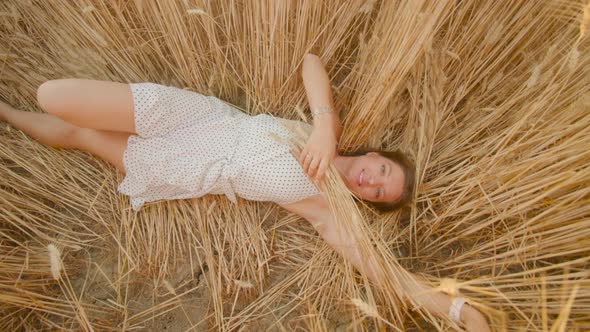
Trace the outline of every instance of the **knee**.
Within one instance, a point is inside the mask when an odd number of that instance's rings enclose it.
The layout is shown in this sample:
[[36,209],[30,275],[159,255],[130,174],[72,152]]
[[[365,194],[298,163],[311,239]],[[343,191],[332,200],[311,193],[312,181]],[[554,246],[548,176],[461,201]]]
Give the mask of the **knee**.
[[73,125],[68,125],[63,127],[60,136],[60,140],[63,144],[59,147],[70,149],[76,149],[83,150],[83,144],[87,129],[88,128],[83,128]]
[[50,80],[43,83],[37,88],[37,101],[39,105],[45,112],[56,115],[60,115],[60,110],[63,110],[63,103],[70,85],[73,80],[71,79],[58,79],[56,80]]

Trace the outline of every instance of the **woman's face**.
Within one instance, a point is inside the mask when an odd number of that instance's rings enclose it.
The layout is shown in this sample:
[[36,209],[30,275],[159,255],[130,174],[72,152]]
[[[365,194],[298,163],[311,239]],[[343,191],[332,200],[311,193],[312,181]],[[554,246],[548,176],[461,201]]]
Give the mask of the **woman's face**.
[[364,200],[376,202],[393,202],[399,199],[403,191],[404,181],[404,174],[402,169],[397,163],[374,152],[370,152],[365,155],[355,157],[348,170],[347,174],[343,174],[348,188],[358,197]]

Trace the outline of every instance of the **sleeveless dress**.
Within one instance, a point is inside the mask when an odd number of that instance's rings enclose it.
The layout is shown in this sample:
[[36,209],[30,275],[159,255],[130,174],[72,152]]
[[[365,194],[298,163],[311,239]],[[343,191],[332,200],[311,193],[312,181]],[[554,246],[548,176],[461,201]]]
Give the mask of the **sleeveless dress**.
[[285,205],[320,193],[291,153],[289,145],[281,142],[289,139],[289,132],[281,123],[281,119],[265,114],[250,116],[216,98],[177,88],[151,83],[130,83],[134,103],[134,120],[137,135],[130,135],[123,158],[126,174],[118,188],[119,192],[129,196],[133,209],[137,210],[146,202],[162,200],[194,198],[209,194],[224,194],[236,204],[236,196],[255,201],[270,201]]

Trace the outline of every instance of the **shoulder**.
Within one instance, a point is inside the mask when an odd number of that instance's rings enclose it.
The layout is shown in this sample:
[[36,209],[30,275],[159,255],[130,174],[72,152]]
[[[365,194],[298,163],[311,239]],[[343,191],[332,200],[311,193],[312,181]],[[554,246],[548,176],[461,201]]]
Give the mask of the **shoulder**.
[[330,214],[330,211],[328,203],[324,196],[320,193],[296,202],[287,204],[281,204],[279,205],[289,211],[294,213],[309,221],[313,221],[324,217],[328,214]]

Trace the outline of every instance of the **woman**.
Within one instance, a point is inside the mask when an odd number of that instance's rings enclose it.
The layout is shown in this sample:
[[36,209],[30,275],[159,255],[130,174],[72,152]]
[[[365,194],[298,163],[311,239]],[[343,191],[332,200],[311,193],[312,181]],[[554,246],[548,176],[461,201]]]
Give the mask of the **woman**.
[[[332,161],[347,186],[356,197],[376,204],[379,209],[390,209],[408,202],[413,181],[411,164],[400,153],[371,152],[356,156],[337,155],[337,143],[341,128],[339,117],[334,110],[329,79],[319,57],[309,54],[304,59],[302,75],[313,119],[313,129],[305,147],[296,160],[289,146],[280,143],[280,139],[288,139],[289,133],[282,124],[283,120],[266,115],[249,116],[215,98],[175,88],[149,83],[132,84],[74,79],[47,81],[38,88],[38,103],[48,114],[18,111],[5,104],[0,104],[0,118],[46,145],[61,148],[87,151],[109,162],[126,175],[118,190],[129,196],[134,209],[139,209],[144,203],[158,200],[197,197],[207,194],[224,194],[235,203],[236,196],[251,200],[272,201],[308,220],[326,241],[360,270],[369,271],[360,258],[359,248],[339,245],[344,242],[349,243],[351,236],[337,227],[326,200],[308,177],[320,181]],[[450,315],[452,319],[470,331],[488,331],[489,327],[483,315],[459,298],[453,300],[446,294],[434,291],[416,279],[420,289],[406,289],[407,293],[415,295],[414,302],[437,316]]]

